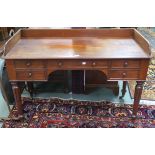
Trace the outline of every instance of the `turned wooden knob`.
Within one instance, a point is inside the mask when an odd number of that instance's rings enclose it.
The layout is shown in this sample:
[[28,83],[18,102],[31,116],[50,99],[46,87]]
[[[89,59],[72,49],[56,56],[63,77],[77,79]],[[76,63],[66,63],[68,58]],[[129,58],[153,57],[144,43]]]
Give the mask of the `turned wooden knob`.
[[126,77],[126,73],[124,72],[122,73],[123,77]]
[[27,62],[26,65],[27,66],[29,67],[31,64],[31,62]]
[[128,66],[128,62],[124,62],[124,67],[127,67]]
[[60,68],[62,66],[62,62],[59,62],[58,65]]
[[28,74],[28,77],[31,77],[32,75],[32,73],[30,71]]
[[96,66],[96,63],[94,62],[93,61],[92,66]]

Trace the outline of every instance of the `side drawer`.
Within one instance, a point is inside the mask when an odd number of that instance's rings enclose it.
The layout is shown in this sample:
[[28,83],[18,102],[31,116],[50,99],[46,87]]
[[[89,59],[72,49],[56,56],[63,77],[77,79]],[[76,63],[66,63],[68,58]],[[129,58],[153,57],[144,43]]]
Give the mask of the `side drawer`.
[[111,63],[111,68],[140,68],[140,60],[123,60],[117,59],[119,60],[113,60]]
[[44,71],[39,71],[25,70],[21,70],[19,71],[20,70],[16,71],[16,80],[20,80],[29,81],[33,80],[34,81],[45,80],[46,78],[45,74],[46,76],[46,72]]
[[109,79],[130,79],[128,80],[132,79],[136,79],[135,80],[139,78],[139,70],[110,70],[109,77]]
[[43,61],[39,60],[14,60],[14,65],[16,69],[28,68],[26,69],[32,68],[36,69],[39,68],[44,68],[44,64]]

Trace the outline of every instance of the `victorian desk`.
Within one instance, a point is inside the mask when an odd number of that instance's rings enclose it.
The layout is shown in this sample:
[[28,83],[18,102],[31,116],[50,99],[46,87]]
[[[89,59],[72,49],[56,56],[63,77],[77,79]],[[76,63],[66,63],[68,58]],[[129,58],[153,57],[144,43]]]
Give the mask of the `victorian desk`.
[[52,29],[24,29],[17,32],[7,43],[5,47],[3,56],[6,61],[6,65],[9,78],[11,82],[17,109],[19,115],[23,114],[22,104],[21,97],[21,93],[19,87],[19,83],[23,81],[47,81],[49,74],[57,70],[98,70],[102,72],[106,75],[108,81],[114,81],[123,80],[123,96],[124,96],[126,81],[131,80],[136,80],[137,84],[135,88],[135,91],[133,107],[133,115],[136,115],[138,108],[142,92],[143,84],[146,78],[150,57],[151,59],[151,53],[149,45],[145,38],[134,29],[60,29],[56,30]]

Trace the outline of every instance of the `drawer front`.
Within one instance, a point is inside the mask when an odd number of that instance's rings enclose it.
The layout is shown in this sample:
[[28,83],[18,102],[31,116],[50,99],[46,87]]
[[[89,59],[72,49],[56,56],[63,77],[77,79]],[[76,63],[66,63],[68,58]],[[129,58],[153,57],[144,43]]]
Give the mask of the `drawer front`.
[[140,61],[138,60],[113,60],[111,63],[111,68],[140,68]]
[[47,65],[49,69],[50,68],[54,68],[61,69],[61,68],[66,69],[75,69],[90,68],[106,68],[108,67],[108,63],[107,60],[93,60],[95,61],[91,60],[49,60]]
[[22,68],[44,68],[44,64],[43,61],[39,60],[15,60],[14,62],[15,68],[19,69]]
[[137,70],[129,70],[131,71],[127,70],[110,70],[110,74],[109,72],[110,76],[109,75],[110,79],[138,79],[139,77],[139,71]]
[[34,80],[34,81],[37,80],[35,81],[40,80],[45,80],[46,75],[45,77],[45,71],[33,71],[29,70],[25,71],[26,70],[22,70],[20,71],[16,71],[16,79],[19,80],[23,80],[27,81],[31,80],[29,81]]

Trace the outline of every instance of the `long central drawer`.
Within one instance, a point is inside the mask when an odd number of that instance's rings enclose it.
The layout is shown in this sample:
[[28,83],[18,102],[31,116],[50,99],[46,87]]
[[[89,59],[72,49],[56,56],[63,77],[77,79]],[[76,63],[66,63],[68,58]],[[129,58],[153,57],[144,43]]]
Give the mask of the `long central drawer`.
[[89,69],[98,68],[108,68],[108,61],[106,60],[48,60],[47,64],[47,68],[51,68],[64,69],[78,69],[91,68]]

